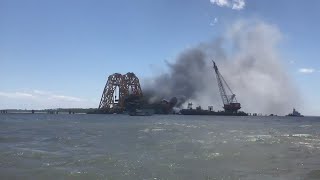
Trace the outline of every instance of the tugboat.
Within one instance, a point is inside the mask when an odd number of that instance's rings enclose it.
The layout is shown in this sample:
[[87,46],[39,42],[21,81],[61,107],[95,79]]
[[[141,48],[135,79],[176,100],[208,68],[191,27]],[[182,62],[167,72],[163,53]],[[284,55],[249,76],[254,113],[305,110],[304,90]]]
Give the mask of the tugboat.
[[297,112],[295,108],[293,108],[293,112],[287,115],[287,116],[300,117],[305,117],[298,112],[298,110]]

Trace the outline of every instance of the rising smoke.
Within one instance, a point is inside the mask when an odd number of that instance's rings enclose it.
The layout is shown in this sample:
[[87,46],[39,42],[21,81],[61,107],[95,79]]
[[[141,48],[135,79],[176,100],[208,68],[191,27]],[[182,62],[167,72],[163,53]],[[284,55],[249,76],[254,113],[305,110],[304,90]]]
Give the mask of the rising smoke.
[[300,103],[300,96],[296,89],[293,85],[283,65],[277,47],[282,36],[280,31],[275,26],[259,21],[238,21],[229,27],[225,35],[209,43],[203,43],[193,48],[185,49],[176,59],[175,63],[168,63],[168,72],[160,75],[144,82],[144,90],[149,97],[150,102],[165,98],[168,99],[174,96],[178,98],[178,106],[185,107],[187,102],[193,102],[194,105],[201,105],[204,107],[208,105],[212,105],[217,109],[222,109],[222,105],[212,64],[213,58],[217,63],[220,71],[236,95],[237,99],[242,105],[242,110],[251,112],[285,114],[293,107],[297,107]]

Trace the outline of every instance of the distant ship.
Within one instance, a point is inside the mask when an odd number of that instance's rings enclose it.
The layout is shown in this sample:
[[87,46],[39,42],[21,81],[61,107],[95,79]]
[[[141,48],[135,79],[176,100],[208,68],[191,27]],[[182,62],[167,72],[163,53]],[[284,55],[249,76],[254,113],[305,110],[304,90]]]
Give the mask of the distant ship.
[[208,107],[208,110],[205,110],[201,108],[201,106],[196,107],[196,109],[193,109],[192,107],[192,103],[188,103],[188,107],[189,108],[180,110],[180,114],[185,115],[207,115],[224,116],[248,116],[248,114],[244,112],[240,111],[235,111],[237,112],[231,111],[213,111],[213,107],[211,106]]
[[305,117],[299,113],[299,112],[294,109],[296,108],[293,108],[293,112],[287,115],[288,116],[301,117]]

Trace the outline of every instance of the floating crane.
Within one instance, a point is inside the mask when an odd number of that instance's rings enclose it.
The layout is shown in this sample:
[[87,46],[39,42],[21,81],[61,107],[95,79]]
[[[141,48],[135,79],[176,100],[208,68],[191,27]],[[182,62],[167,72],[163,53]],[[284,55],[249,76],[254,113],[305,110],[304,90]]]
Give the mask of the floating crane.
[[224,105],[223,107],[226,112],[238,113],[237,112],[240,108],[241,110],[241,104],[237,102],[236,96],[232,91],[228,84],[227,84],[225,80],[219,71],[217,66],[215,62],[213,60],[213,67],[215,71],[218,84],[221,97]]

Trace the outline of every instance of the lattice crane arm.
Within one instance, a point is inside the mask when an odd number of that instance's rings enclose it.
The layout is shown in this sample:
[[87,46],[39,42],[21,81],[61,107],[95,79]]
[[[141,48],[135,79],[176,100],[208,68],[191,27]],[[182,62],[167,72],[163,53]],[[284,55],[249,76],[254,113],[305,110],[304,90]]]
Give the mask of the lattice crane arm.
[[[212,59],[213,65],[213,67],[215,71],[219,88],[220,94],[221,97],[224,104],[225,105],[227,105],[236,101],[235,94],[234,94],[229,86],[219,71],[219,70],[215,62]],[[231,95],[228,95],[226,89],[227,88],[227,89]],[[225,87],[226,85],[226,88]]]
[[222,98],[223,103],[224,105],[227,104],[231,103],[229,101],[229,99],[226,93],[225,87],[223,85],[223,80],[224,80],[221,75],[219,71],[217,65],[216,67],[216,63],[212,60],[213,64],[213,67],[215,71],[218,84],[221,98]]

